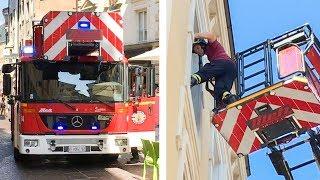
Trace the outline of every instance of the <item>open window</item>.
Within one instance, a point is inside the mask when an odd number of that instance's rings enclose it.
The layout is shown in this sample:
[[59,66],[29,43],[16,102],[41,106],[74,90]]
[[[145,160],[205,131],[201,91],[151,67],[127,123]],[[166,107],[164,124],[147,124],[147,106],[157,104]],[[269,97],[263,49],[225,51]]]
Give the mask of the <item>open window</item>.
[[129,69],[129,86],[128,88],[130,97],[137,97],[135,96],[144,97],[155,96],[156,87],[155,80],[155,67],[153,66],[149,67],[139,66],[131,66]]

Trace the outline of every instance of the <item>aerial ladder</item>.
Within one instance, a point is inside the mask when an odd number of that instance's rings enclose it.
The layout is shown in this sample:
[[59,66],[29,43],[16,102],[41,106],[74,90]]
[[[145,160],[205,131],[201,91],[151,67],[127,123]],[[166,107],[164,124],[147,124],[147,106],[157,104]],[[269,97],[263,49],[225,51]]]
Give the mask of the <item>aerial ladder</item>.
[[[236,85],[236,89],[239,100],[212,114],[212,123],[219,132],[238,156],[245,156],[250,154],[263,148],[269,148],[270,152],[268,155],[275,169],[278,174],[284,176],[286,180],[293,180],[292,171],[315,162],[320,170],[320,81],[319,77],[320,73],[320,43],[309,25],[306,24],[272,39],[269,39],[255,46],[236,54],[238,74]],[[310,160],[290,168],[282,153],[305,143],[309,143],[314,157]],[[295,138],[304,139],[301,141],[293,143]]]

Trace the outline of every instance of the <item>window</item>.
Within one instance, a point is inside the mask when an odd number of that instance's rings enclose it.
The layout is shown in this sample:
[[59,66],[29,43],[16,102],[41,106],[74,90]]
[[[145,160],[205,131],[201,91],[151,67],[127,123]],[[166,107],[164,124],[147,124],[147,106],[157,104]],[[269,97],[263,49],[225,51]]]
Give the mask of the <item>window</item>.
[[26,5],[26,17],[29,18],[29,10],[30,12],[29,2],[27,2]]
[[13,17],[12,12],[9,16],[9,20],[10,18],[9,23],[9,27],[13,25]]
[[24,14],[24,1],[22,1],[20,5],[19,12],[20,17],[22,17]]
[[147,12],[145,11],[140,11],[142,12],[138,12],[139,24],[139,41],[146,41],[147,39]]

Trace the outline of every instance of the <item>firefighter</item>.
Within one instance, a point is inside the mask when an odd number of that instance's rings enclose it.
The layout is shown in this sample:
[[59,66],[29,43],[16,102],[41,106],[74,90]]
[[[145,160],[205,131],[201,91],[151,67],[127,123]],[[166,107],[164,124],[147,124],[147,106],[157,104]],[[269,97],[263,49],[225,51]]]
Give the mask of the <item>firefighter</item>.
[[191,79],[191,87],[213,79],[215,80],[215,85],[213,95],[216,101],[216,108],[219,109],[225,107],[226,104],[229,104],[237,100],[237,96],[230,93],[231,87],[232,89],[233,82],[237,76],[237,70],[236,65],[227,54],[221,44],[217,41],[217,37],[213,34],[209,32],[204,33],[195,33],[195,41],[193,44],[193,52],[201,57],[207,54],[207,57],[210,62],[201,67],[198,72],[192,74]]

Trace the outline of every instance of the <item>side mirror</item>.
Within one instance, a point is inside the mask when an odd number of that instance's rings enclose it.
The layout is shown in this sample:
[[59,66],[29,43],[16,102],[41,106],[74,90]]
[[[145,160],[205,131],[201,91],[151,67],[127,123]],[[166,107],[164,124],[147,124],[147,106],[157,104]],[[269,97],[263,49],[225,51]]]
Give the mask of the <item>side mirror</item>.
[[2,67],[2,73],[11,73],[15,68],[13,65],[9,64],[4,64]]
[[11,94],[11,78],[10,74],[3,74],[3,93],[6,97],[7,96]]

